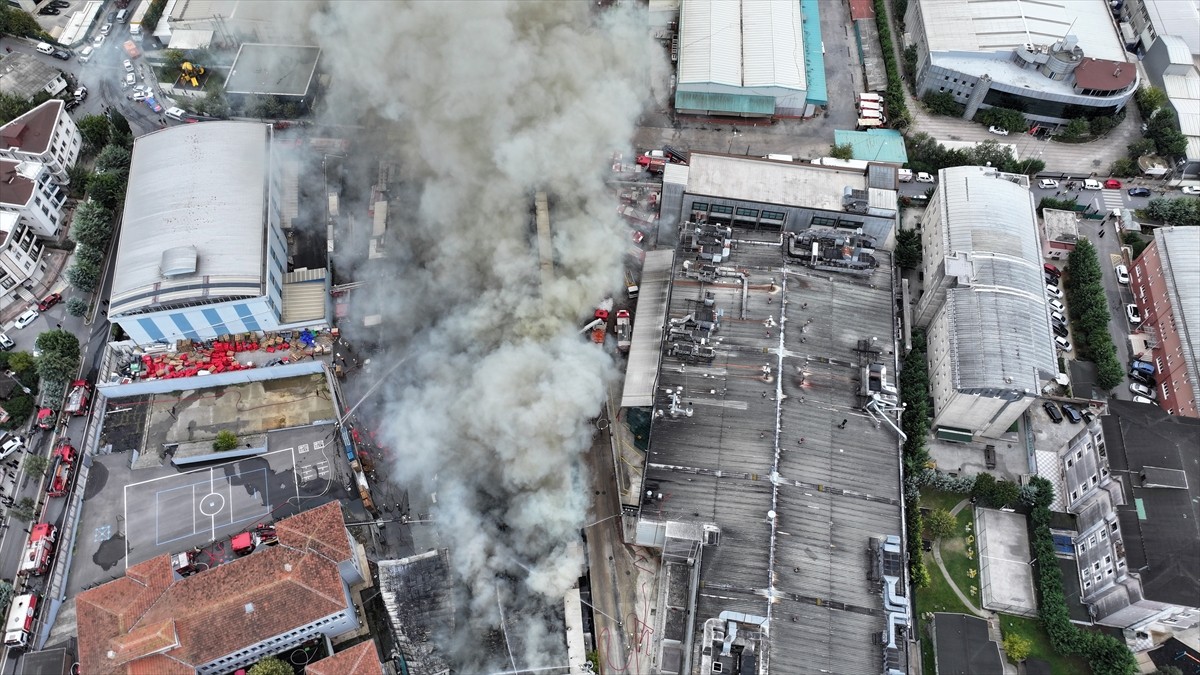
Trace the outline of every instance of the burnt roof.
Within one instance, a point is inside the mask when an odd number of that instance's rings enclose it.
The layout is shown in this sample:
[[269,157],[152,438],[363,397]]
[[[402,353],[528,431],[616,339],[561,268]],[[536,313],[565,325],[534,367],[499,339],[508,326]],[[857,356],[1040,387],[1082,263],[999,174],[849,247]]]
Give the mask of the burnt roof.
[[1086,89],[1105,91],[1119,91],[1131,85],[1136,78],[1136,66],[1132,64],[1102,59],[1084,58],[1074,72],[1077,86]]
[[1146,599],[1200,608],[1200,455],[1200,419],[1168,414],[1157,406],[1113,399],[1109,404],[1109,414],[1101,419],[1111,472],[1122,479],[1128,504],[1117,508],[1129,569],[1140,576]]

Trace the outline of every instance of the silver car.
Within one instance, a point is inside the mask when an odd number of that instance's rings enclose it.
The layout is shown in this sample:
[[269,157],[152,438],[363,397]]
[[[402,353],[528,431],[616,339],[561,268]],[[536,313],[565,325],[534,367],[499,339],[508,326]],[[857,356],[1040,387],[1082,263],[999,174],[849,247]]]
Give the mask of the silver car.
[[17,329],[22,329],[33,323],[38,318],[39,314],[36,309],[30,308],[20,315],[15,321],[14,326]]

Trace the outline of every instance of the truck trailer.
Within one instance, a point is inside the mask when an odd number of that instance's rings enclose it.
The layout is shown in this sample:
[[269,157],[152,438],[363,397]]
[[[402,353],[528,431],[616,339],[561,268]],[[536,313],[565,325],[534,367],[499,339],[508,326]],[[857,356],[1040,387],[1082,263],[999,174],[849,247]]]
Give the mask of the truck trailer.
[[19,569],[20,573],[36,576],[44,575],[48,570],[55,546],[57,533],[55,526],[49,523],[39,523],[32,528],[28,543]]

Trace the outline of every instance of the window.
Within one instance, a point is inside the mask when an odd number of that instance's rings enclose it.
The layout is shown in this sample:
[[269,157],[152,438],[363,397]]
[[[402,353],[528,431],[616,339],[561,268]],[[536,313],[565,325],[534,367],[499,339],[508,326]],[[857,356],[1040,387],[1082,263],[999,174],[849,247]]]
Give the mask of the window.
[[837,225],[837,219],[828,217],[814,216],[811,222],[812,227],[833,227]]
[[709,208],[709,204],[700,202],[693,202],[691,207],[693,211],[704,211],[706,212]]
[[1066,464],[1067,468],[1071,468],[1074,464],[1074,460],[1070,458],[1068,458]]
[[1106,555],[1103,561],[1107,564],[1112,562],[1111,555]]
[[764,210],[760,213],[763,219],[784,220],[786,213]]
[[1093,565],[1093,569],[1098,571],[1100,568],[1100,564],[1099,562],[1095,562]]
[[727,215],[733,213],[733,207],[715,204],[710,207],[710,213],[717,214],[723,214]]
[[1078,492],[1076,491],[1072,491],[1071,494],[1071,500],[1073,501],[1077,499],[1078,497]]
[[758,210],[741,208],[737,208],[735,212],[736,215],[742,217],[757,218],[759,213]]

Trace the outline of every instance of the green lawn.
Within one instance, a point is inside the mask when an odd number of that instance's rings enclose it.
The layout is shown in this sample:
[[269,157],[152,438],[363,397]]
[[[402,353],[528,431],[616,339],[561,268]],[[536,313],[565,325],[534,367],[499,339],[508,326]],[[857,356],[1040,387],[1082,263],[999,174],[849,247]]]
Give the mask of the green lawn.
[[[924,553],[923,557],[931,579],[929,587],[916,590],[914,600],[914,614],[917,618],[919,626],[923,669],[924,675],[935,675],[933,645],[924,616],[927,612],[943,612],[971,614],[955,594],[937,566],[932,553]],[[944,508],[948,510],[963,499],[962,495],[950,493],[930,493],[922,495],[920,507],[931,509]],[[961,552],[963,545],[961,537],[955,537],[951,539],[958,541],[960,551],[954,559],[956,565],[967,560]],[[959,532],[970,517],[970,509],[965,509],[956,516],[960,519]],[[943,560],[947,562],[948,568],[952,564],[946,556],[946,540],[942,540]]]
[[1044,660],[1050,664],[1053,675],[1090,675],[1091,671],[1086,661],[1074,656],[1063,656],[1053,650],[1048,636],[1044,631],[1039,620],[1030,618],[1001,614],[1001,633],[1006,636],[1013,632],[1020,634],[1030,640],[1033,646],[1030,657]]

